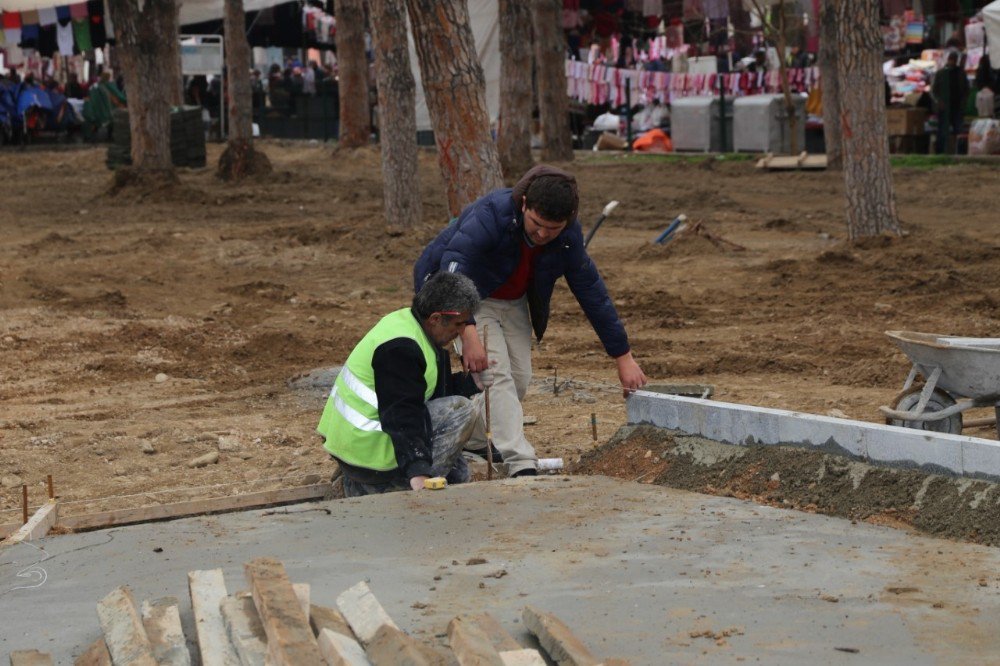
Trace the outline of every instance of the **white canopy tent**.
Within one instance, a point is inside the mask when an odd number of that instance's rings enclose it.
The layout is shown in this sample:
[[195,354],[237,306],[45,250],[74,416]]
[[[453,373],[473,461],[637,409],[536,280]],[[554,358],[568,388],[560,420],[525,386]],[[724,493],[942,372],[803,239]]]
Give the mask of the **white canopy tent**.
[[982,9],[987,35],[987,45],[989,49],[991,66],[995,69],[1000,69],[1000,0],[996,0]]

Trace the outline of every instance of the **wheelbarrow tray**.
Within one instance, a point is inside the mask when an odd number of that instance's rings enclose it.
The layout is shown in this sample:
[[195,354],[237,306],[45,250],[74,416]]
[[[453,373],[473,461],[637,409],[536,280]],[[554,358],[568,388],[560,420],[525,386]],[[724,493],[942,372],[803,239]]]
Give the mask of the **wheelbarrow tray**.
[[1000,338],[973,338],[904,331],[887,331],[886,335],[896,343],[925,379],[929,378],[936,368],[940,368],[940,375],[937,381],[937,386],[952,395],[987,401],[994,397],[1000,398]]

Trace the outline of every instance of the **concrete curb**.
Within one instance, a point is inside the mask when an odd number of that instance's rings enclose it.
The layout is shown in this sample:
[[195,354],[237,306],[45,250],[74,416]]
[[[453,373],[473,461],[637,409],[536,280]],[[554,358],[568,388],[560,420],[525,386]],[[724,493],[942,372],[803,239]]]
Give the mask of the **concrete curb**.
[[929,472],[1000,481],[1000,442],[966,436],[945,434],[804,413],[639,391],[627,399],[628,424],[646,423],[734,445],[783,445],[810,448],[894,467],[915,468]]

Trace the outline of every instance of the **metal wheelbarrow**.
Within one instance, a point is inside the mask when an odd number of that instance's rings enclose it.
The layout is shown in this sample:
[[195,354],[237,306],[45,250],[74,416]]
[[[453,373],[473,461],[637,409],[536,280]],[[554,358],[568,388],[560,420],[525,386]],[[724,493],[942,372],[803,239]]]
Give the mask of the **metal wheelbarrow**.
[[[883,406],[879,409],[886,417],[887,424],[946,433],[961,434],[963,427],[962,412],[972,408],[994,406],[997,417],[966,422],[967,427],[997,423],[1000,418],[1000,338],[973,338],[901,331],[887,331],[886,335],[894,341],[913,364],[902,390],[896,397],[894,407]],[[924,386],[914,387],[918,374],[924,378]]]

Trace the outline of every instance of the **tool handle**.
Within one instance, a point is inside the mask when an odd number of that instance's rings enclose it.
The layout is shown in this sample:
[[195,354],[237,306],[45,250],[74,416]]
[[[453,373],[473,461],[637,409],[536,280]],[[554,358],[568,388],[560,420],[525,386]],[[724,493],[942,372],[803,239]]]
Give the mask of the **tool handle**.
[[[491,426],[490,393],[489,386],[484,390],[485,396],[486,442],[487,446],[487,480],[492,480],[493,464],[493,457],[492,452],[493,448]],[[484,350],[486,357],[487,368],[489,368],[488,347],[488,325],[484,325],[483,330],[483,340]]]

